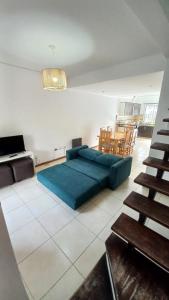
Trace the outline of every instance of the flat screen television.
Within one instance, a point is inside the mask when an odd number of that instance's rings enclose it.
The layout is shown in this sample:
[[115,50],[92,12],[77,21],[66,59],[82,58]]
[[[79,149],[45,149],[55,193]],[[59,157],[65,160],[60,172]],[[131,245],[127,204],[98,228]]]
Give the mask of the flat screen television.
[[16,154],[17,153],[25,151],[25,147],[24,142],[23,135],[16,135],[18,136],[1,137],[0,140],[0,156]]

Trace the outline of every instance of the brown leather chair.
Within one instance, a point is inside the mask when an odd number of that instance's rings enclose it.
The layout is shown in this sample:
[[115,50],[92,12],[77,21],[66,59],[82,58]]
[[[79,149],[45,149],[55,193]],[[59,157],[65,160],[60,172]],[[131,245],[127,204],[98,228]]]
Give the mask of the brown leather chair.
[[29,178],[34,176],[34,168],[33,161],[30,157],[27,157],[23,158],[11,161],[10,164],[13,171],[14,178],[15,182],[21,181],[21,180]]

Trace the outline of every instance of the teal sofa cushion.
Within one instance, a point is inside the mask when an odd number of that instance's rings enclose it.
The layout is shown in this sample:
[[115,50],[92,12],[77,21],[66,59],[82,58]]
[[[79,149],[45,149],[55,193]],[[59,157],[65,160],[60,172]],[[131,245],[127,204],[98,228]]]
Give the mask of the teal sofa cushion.
[[96,158],[97,157],[102,155],[102,152],[94,149],[88,148],[87,149],[83,149],[78,152],[78,154],[79,156],[89,160],[95,160]]
[[122,159],[121,157],[110,154],[104,154],[102,155],[97,157],[95,160],[97,163],[107,167],[111,167],[114,164]]
[[72,208],[75,209],[85,202],[87,200],[93,196],[100,191],[100,186],[97,181],[63,164],[61,164],[49,168],[42,171],[38,172],[37,176],[38,180],[50,190],[58,196],[64,201]]
[[108,183],[108,179],[110,171],[109,169],[92,161],[85,159],[79,157],[79,158],[65,162],[64,165],[70,168],[78,171],[94,179],[98,182],[99,182],[102,187],[108,186],[107,185]]
[[69,160],[74,159],[78,157],[78,154],[80,150],[88,148],[88,146],[86,145],[81,146],[75,147],[71,149],[66,151],[66,159]]

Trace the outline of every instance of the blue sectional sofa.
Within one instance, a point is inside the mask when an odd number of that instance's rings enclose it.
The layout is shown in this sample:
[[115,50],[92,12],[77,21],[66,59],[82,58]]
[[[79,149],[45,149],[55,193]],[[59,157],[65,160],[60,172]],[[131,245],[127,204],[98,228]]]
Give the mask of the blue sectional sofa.
[[74,148],[66,152],[66,162],[46,169],[37,173],[38,180],[50,190],[57,195],[72,208],[75,209],[77,208],[93,196],[99,192],[102,188],[108,187],[114,190],[118,186],[130,175],[132,160],[132,158],[130,157],[123,158],[109,154],[103,154],[102,152],[89,148],[85,145],[83,146]]

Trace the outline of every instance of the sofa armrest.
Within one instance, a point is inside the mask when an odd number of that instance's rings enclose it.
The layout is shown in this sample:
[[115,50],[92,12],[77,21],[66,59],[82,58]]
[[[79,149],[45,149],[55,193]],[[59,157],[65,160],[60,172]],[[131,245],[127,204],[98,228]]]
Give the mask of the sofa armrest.
[[119,161],[112,166],[110,170],[109,181],[109,185],[111,189],[115,189],[118,186],[130,175],[132,162],[132,157],[127,157]]
[[71,160],[77,158],[78,156],[78,152],[83,149],[88,148],[88,146],[86,145],[81,146],[75,147],[71,149],[66,151],[66,158],[67,160]]

